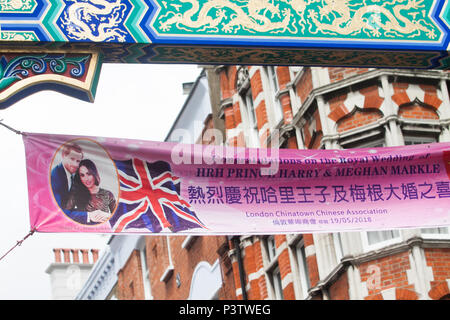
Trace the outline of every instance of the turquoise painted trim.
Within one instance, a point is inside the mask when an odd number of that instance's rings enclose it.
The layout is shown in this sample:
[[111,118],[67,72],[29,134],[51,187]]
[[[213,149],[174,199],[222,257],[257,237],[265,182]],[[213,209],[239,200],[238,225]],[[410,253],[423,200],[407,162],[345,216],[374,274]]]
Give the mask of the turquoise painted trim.
[[150,41],[149,39],[141,29],[139,26],[139,22],[140,22],[146,10],[149,10],[149,7],[139,0],[130,0],[131,5],[132,3],[133,8],[130,13],[128,18],[125,23],[126,28],[128,29],[130,33],[136,41],[138,43],[149,43]]
[[442,16],[441,14],[442,19],[446,24],[449,29],[450,27],[450,3],[448,0],[444,5],[444,7],[442,11]]
[[59,42],[62,41],[68,41],[65,37],[56,26],[56,21],[61,13],[64,7],[63,3],[59,0],[46,0],[50,2],[49,8],[47,13],[43,19],[42,23],[53,39],[53,41]]

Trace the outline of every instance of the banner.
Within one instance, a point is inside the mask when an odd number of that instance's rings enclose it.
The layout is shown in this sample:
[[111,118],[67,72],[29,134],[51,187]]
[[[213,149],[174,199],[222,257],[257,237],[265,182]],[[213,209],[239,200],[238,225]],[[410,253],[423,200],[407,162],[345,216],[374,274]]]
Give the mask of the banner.
[[211,235],[226,234],[265,234],[330,232],[429,227],[450,225],[450,143],[441,143],[396,147],[338,150],[257,149],[204,145],[196,145],[107,138],[26,133],[23,137],[25,144],[31,227],[40,232],[72,232]]

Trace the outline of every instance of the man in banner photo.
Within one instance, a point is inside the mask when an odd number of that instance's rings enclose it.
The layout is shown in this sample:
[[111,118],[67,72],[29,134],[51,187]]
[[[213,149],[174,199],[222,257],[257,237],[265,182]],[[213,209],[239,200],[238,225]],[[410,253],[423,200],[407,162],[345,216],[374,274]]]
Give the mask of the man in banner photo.
[[424,228],[450,225],[450,143],[344,150],[311,150],[277,149],[274,157],[269,149],[238,148],[222,146],[209,146],[96,137],[83,137],[28,133],[23,136],[26,154],[31,228],[41,232],[69,232],[165,234],[179,233],[196,235],[301,233],[385,230],[400,228]]
[[73,181],[73,177],[79,166],[79,164],[83,157],[82,149],[76,144],[72,143],[68,143],[63,146],[61,153],[62,160],[57,166],[52,169],[51,176],[51,183],[55,199],[60,207],[63,208],[66,204],[72,185]]
[[[61,162],[54,167],[51,172],[51,183],[53,194],[57,203],[67,216],[73,220],[83,224],[93,224],[105,222],[111,215],[103,208],[91,204],[93,203],[99,203],[96,199],[104,198],[105,190],[97,191],[92,195],[86,185],[94,176],[96,181],[93,185],[94,188],[98,188],[98,181],[100,181],[95,165],[92,161],[87,159],[82,160],[84,155],[81,146],[72,141],[62,145],[60,153]],[[80,170],[84,180],[80,179]],[[113,194],[109,193],[110,199]],[[92,174],[93,169],[96,175]]]

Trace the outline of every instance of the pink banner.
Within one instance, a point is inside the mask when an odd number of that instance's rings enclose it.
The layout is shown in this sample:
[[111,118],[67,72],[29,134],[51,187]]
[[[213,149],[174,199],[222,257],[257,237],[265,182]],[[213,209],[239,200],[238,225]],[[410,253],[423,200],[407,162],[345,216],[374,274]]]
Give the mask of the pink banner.
[[164,234],[264,234],[329,232],[445,226],[450,224],[450,143],[396,147],[337,150],[254,149],[91,137],[54,135],[25,133],[24,140],[26,155],[31,227],[40,232],[72,232]]

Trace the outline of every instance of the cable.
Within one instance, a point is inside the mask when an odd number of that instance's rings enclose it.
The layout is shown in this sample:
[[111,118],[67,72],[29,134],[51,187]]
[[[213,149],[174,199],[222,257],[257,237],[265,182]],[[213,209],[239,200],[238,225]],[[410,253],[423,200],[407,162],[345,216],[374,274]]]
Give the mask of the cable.
[[0,125],[4,126],[4,127],[13,132],[17,134],[25,136],[26,134],[9,126],[3,123],[3,119],[0,119]]
[[23,242],[25,240],[30,236],[37,230],[35,228],[31,230],[30,231],[22,240],[17,241],[17,243],[10,249],[1,257],[0,256],[0,261],[4,258],[14,249],[18,246],[20,246]]

